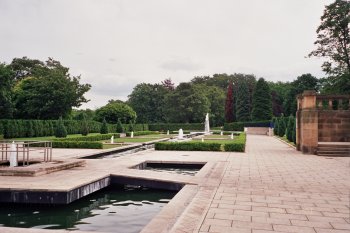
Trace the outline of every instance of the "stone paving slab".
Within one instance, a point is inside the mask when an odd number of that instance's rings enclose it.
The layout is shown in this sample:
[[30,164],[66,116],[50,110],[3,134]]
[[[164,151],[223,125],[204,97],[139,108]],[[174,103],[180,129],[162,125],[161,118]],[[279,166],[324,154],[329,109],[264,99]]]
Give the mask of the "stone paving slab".
[[[131,155],[110,159],[87,160],[87,166],[38,177],[18,180],[14,179],[0,180],[0,187],[15,188],[41,188],[63,190],[70,189],[82,183],[86,183],[110,174],[166,180],[173,180],[190,184],[185,186],[141,232],[247,232],[251,233],[282,232],[310,232],[317,233],[330,232],[335,233],[350,232],[349,194],[350,186],[350,158],[332,158],[301,154],[287,145],[272,137],[255,135],[248,135],[246,153],[208,152],[164,151],[144,151]],[[199,162],[207,163],[195,177],[168,174],[142,170],[130,169],[129,168],[146,161]],[[15,232],[13,227],[10,231],[4,228],[0,228],[0,232]],[[28,232],[25,230],[17,232]]]

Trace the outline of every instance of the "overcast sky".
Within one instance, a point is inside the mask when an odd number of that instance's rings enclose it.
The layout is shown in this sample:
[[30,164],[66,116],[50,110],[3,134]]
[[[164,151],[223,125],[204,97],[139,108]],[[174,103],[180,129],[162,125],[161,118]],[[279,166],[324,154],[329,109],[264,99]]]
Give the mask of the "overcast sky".
[[194,76],[211,75],[215,73],[248,73],[273,81],[290,81],[304,73],[310,73],[318,77],[324,76],[320,67],[322,60],[304,57],[314,48],[313,42],[316,38],[316,30],[325,6],[334,1],[326,0],[0,0],[0,62],[10,63],[13,58],[25,56],[42,60],[52,57],[68,67],[72,75],[82,75],[82,82],[91,84],[92,88],[86,96],[92,100],[82,108],[95,108],[106,104],[109,99],[126,99],[136,84],[141,82],[156,83],[170,77],[176,84],[191,80]]

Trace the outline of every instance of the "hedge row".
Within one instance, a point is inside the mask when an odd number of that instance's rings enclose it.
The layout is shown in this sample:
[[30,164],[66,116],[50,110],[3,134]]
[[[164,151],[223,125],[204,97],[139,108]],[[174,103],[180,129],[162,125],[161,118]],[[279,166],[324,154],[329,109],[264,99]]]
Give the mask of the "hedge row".
[[169,150],[188,151],[220,151],[221,149],[221,143],[214,143],[194,142],[160,142],[155,144],[155,150]]
[[224,145],[224,149],[225,151],[238,152],[244,152],[245,150],[246,139],[246,135],[245,133],[241,133],[238,137],[234,139],[232,143],[229,143]]
[[[242,133],[239,132],[235,132],[223,131],[223,135],[229,135],[233,134],[234,136],[238,136]],[[221,133],[220,131],[213,131],[213,134],[218,135],[222,134]]]
[[256,122],[241,122],[225,123],[224,126],[224,131],[244,131],[244,127],[269,127],[273,128],[273,123],[270,121],[258,121]]
[[149,124],[149,130],[152,131],[168,131],[166,130],[173,131],[178,131],[179,129],[188,130],[199,130],[204,131],[204,123],[158,123],[156,124]]
[[216,142],[196,142],[192,141],[186,142],[159,142],[155,144],[155,149],[158,150],[168,150],[189,151],[219,151],[244,152],[245,150],[246,139],[246,135],[245,133],[241,133],[240,135],[235,138],[232,142],[233,143],[220,143],[220,141]]
[[52,147],[55,148],[77,148],[94,149],[103,149],[103,144],[102,142],[90,141],[53,141],[52,143]]
[[76,137],[62,138],[58,139],[54,139],[54,141],[67,141],[74,142],[72,141],[87,142],[92,142],[104,140],[108,140],[109,139],[113,136],[115,137],[113,138],[120,138],[120,134],[116,133],[112,133],[114,134],[104,134],[94,135],[86,136]]
[[[137,136],[147,135],[154,134],[159,134],[159,132],[155,131],[137,131],[132,135]],[[129,136],[131,136],[131,132],[127,132],[126,135],[127,136],[131,137]]]
[[[19,138],[32,137],[53,136],[56,128],[58,124],[58,120],[0,120],[0,135],[4,135],[4,138]],[[79,134],[83,133],[84,129],[83,125],[83,121],[73,120],[64,120],[63,122],[68,134]],[[102,123],[95,121],[87,121],[88,128],[90,133],[99,133],[102,125]],[[148,124],[134,124],[134,131],[144,131],[148,130]],[[108,132],[116,132],[116,125],[108,124]],[[129,124],[123,124],[124,129],[128,129]]]

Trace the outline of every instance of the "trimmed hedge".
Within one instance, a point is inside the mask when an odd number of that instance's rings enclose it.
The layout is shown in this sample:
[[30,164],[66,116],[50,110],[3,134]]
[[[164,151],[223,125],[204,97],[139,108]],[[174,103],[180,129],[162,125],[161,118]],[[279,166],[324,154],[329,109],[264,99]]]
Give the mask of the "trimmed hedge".
[[53,141],[52,143],[52,147],[55,148],[77,148],[94,149],[103,149],[103,143],[94,141]]
[[179,129],[188,130],[199,130],[204,131],[204,123],[159,123],[155,124],[149,124],[149,130],[152,131],[164,131],[166,132],[167,130],[172,131],[178,131]]
[[[58,124],[58,120],[0,120],[0,134],[4,134],[4,138],[17,138],[34,137],[53,136],[56,128]],[[89,133],[99,133],[102,123],[95,121],[88,121],[84,122],[81,120],[63,120],[63,123],[67,131],[67,134],[82,134],[84,131],[84,127],[88,126]],[[145,131],[149,130],[147,124],[134,124],[134,131]],[[108,124],[108,132],[116,132],[117,125]],[[129,124],[122,125],[127,128]]]
[[194,142],[160,142],[155,144],[155,150],[169,150],[188,151],[221,151],[221,143],[212,143]]
[[[136,131],[138,132],[134,132],[134,136],[150,135],[151,134],[159,134],[159,132],[157,131]],[[127,132],[126,135],[127,136],[131,137],[129,136],[131,136],[131,132]]]
[[[242,133],[240,132],[235,132],[223,131],[223,135],[231,135],[233,133],[234,136],[238,136]],[[213,131],[213,134],[218,135],[220,135],[221,132],[219,131]]]
[[224,149],[225,151],[238,152],[244,152],[245,150],[246,139],[246,135],[245,133],[241,133],[238,137],[234,139],[232,143],[229,143],[224,145]]
[[83,142],[92,142],[96,141],[107,140],[114,136],[114,138],[120,138],[120,134],[116,133],[114,134],[106,134],[94,135],[88,136],[74,137],[59,139],[55,139],[52,141],[63,141],[78,142],[76,141]]
[[241,122],[225,123],[224,126],[224,131],[244,131],[244,127],[273,127],[273,123],[270,121],[258,121],[254,122]]

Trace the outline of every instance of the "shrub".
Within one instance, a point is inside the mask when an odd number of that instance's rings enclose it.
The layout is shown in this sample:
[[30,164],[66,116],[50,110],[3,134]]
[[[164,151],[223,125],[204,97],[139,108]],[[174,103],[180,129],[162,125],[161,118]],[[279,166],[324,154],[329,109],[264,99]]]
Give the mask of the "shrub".
[[286,129],[286,125],[284,117],[280,117],[278,120],[278,136],[283,137],[285,135]]
[[278,135],[279,120],[276,116],[274,119],[273,125],[274,125],[273,131],[274,133],[274,135]]
[[224,149],[225,151],[238,152],[244,152],[245,150],[246,139],[246,135],[245,133],[241,133],[238,137],[234,139],[232,143],[230,143],[224,144]]
[[[60,117],[58,123],[57,128],[56,126],[55,136],[58,138],[65,138],[67,136],[67,132],[65,127],[63,123],[62,117]],[[37,126],[39,125],[38,123]],[[39,127],[38,128],[39,130]]]
[[[223,135],[231,135],[233,133],[234,136],[238,136],[242,133],[240,132],[235,132],[223,131]],[[213,134],[218,135],[222,134],[221,133],[220,131],[213,131]]]
[[81,133],[83,136],[87,136],[89,133],[89,127],[87,122],[85,118],[85,116],[83,120],[82,119]]
[[159,123],[155,124],[149,124],[148,126],[150,131],[164,131],[166,132],[167,130],[172,131],[178,131],[180,128],[184,130],[197,130],[204,131],[204,123]]
[[120,138],[120,134],[100,134],[98,135],[83,136],[77,137],[72,137],[61,139],[56,139],[53,141],[96,141],[107,140],[114,136],[114,138]]
[[288,122],[286,130],[286,135],[287,139],[291,142],[293,141],[293,130],[295,122],[295,120],[293,116],[290,116],[288,120]]
[[244,127],[271,127],[272,125],[271,121],[258,121],[254,122],[241,122],[225,123],[224,126],[224,131],[244,131]]
[[117,122],[116,132],[119,133],[123,133],[124,131],[123,125],[122,124],[119,118]]
[[221,143],[213,143],[193,142],[160,142],[155,144],[155,150],[169,150],[188,151],[220,151],[221,149]]
[[134,132],[134,125],[131,120],[130,122],[129,120],[128,131],[130,132]]
[[52,144],[53,148],[78,148],[95,149],[103,149],[103,143],[94,141],[53,141]]
[[108,128],[106,120],[104,119],[101,126],[100,133],[103,134],[108,134]]

